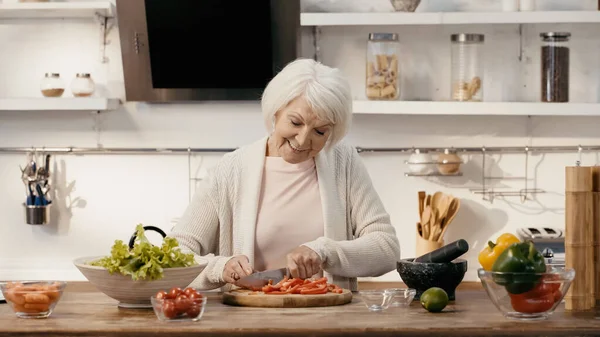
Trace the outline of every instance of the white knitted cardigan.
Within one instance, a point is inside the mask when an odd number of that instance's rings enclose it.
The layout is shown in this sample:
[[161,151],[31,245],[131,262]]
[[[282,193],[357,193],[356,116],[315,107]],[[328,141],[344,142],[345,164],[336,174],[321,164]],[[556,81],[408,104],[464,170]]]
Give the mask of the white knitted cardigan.
[[[379,276],[395,269],[400,256],[399,242],[389,217],[355,148],[342,142],[328,150],[322,150],[315,159],[324,219],[324,236],[303,244],[316,252],[323,261],[324,276],[328,277],[329,282],[353,291],[357,290],[357,277]],[[232,288],[223,281],[222,275],[225,264],[233,256],[241,254],[248,256],[251,265],[254,261],[255,229],[266,147],[268,136],[254,143],[247,145],[225,155],[213,168],[204,182],[204,187],[196,192],[192,201],[170,235],[178,240],[184,251],[192,252],[201,260],[208,260],[208,265],[190,285],[207,290],[219,288],[224,292]]]

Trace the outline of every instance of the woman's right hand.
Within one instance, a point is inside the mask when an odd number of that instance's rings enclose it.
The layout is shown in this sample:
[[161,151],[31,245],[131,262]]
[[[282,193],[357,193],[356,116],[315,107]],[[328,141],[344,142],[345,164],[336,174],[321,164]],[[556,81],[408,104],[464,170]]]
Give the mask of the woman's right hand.
[[228,283],[235,284],[240,278],[244,277],[253,273],[253,270],[249,263],[248,257],[244,255],[238,255],[230,259],[225,265],[222,276],[224,281]]

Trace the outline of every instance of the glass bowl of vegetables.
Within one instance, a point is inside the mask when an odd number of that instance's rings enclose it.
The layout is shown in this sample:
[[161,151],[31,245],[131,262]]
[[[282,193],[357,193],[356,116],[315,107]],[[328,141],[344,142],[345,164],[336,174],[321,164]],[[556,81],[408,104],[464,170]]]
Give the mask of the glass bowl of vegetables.
[[485,268],[478,269],[478,275],[490,299],[506,318],[512,319],[529,320],[547,319],[562,301],[576,275],[574,269],[554,268],[546,265],[545,260],[532,241],[524,242],[515,242],[499,249],[500,245],[490,246],[493,250],[485,251],[481,254],[493,253],[487,256],[493,259],[481,265]]
[[575,271],[571,269],[548,268],[546,272],[537,273],[523,272],[505,272],[487,271],[483,269],[478,269],[478,275],[491,301],[502,314],[508,319],[527,320],[542,320],[548,318],[562,301],[570,286],[575,276]]
[[173,288],[168,291],[161,290],[151,297],[151,301],[155,314],[159,320],[172,322],[177,321],[199,321],[204,312],[208,298],[196,289],[191,287],[184,288],[186,289],[177,288]]

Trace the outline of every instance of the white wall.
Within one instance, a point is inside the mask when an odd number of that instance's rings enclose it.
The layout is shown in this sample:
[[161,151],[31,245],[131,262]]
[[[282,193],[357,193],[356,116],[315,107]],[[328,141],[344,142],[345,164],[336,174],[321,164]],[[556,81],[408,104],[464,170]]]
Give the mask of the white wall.
[[[52,225],[32,226],[25,224],[22,205],[25,195],[18,165],[25,165],[25,155],[0,154],[0,239],[0,279],[50,279],[85,280],[70,262],[80,256],[108,254],[114,239],[128,240],[136,224],[155,225],[169,231],[172,219],[181,215],[193,190],[193,178],[199,178],[222,154],[192,155],[189,164],[187,155],[115,155],[55,156],[52,160],[55,205],[52,211]],[[399,32],[402,46],[402,99],[445,99],[449,91],[449,34],[458,30],[486,33],[485,101],[508,100],[533,101],[538,97],[539,51],[538,32],[542,30],[564,30],[572,32],[572,76],[571,97],[573,102],[599,102],[600,40],[597,36],[598,25],[524,25],[524,62],[518,62],[519,35],[517,26],[432,27],[322,28],[322,62],[344,69],[351,79],[356,99],[364,99],[363,77],[366,36],[371,30]],[[160,105],[127,103],[120,110],[96,116],[78,112],[0,112],[0,147],[54,146],[103,147],[235,147],[251,142],[264,134],[258,103],[219,103]],[[401,242],[403,258],[414,257],[418,190],[443,191],[462,198],[462,208],[446,235],[446,242],[464,238],[470,243],[468,280],[476,281],[477,254],[487,240],[522,226],[552,226],[564,229],[564,166],[574,165],[577,153],[532,155],[528,161],[528,185],[546,190],[523,204],[517,197],[498,198],[492,203],[469,191],[481,186],[481,155],[464,156],[464,177],[428,178],[404,177],[406,155],[391,153],[364,153],[363,157],[378,191],[391,216]],[[424,116],[356,115],[349,139],[354,145],[363,147],[592,145],[600,143],[598,117],[566,117]],[[108,64],[99,63],[99,25],[91,20],[76,20],[0,22],[0,97],[39,96],[39,81],[44,72],[59,72],[68,80],[77,72],[90,72],[99,85],[99,93],[122,98],[124,92],[118,31],[115,27],[109,34],[107,50]],[[524,177],[525,157],[520,154],[486,156],[486,175]],[[305,10],[390,10],[389,2],[381,0],[325,1],[304,1]],[[499,1],[424,0],[418,10],[499,10]],[[562,8],[595,10],[596,0],[564,1],[540,1],[544,9]],[[493,180],[497,188],[518,189],[524,187],[524,180]],[[597,153],[583,153],[583,166],[598,163]],[[396,271],[375,279],[387,281],[400,280]],[[312,51],[307,49],[304,56],[312,57]],[[304,45],[312,43],[308,35]]]

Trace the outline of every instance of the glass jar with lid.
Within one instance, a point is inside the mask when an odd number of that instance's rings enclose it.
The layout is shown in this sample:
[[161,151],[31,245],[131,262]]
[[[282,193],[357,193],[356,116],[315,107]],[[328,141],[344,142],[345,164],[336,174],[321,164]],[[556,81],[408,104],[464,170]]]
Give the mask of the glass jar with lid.
[[542,102],[569,102],[569,79],[570,57],[570,52],[568,44],[571,34],[564,32],[546,32],[539,34],[542,40],[541,61],[541,98]]
[[366,95],[369,100],[397,100],[400,94],[399,73],[399,59],[398,61],[399,47],[398,34],[394,33],[371,33],[368,37],[366,63]]
[[459,101],[483,101],[483,77],[484,65],[483,54],[484,34],[453,34],[451,37],[451,90],[452,100]]
[[60,97],[63,95],[65,88],[64,82],[62,80],[59,73],[46,73],[44,77],[41,82],[40,87],[41,92],[44,97]]
[[95,89],[95,84],[91,77],[90,73],[77,73],[75,78],[71,84],[71,89],[73,96],[78,97],[88,97],[92,95]]

